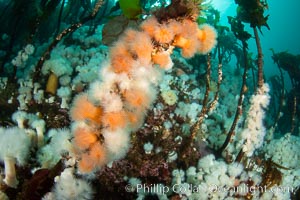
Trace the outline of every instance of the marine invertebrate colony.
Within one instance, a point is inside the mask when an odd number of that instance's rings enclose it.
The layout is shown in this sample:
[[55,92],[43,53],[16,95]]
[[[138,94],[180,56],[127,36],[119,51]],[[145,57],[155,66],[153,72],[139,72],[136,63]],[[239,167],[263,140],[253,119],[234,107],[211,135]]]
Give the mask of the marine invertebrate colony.
[[245,139],[245,141],[243,145],[243,152],[245,152],[248,157],[252,156],[255,149],[259,148],[263,144],[265,133],[266,135],[266,130],[263,124],[263,120],[265,116],[264,110],[263,109],[267,108],[270,100],[269,91],[269,86],[265,83],[262,88],[259,89],[257,94],[252,96],[251,101],[251,106],[249,110],[247,121],[247,127],[243,130],[242,135],[243,139]]
[[[251,35],[244,31],[242,23],[249,23],[247,17],[255,18],[263,9],[251,16],[260,1],[235,1],[242,8],[236,18],[230,18],[231,30],[219,24],[220,14],[211,7],[209,2],[201,0],[126,0],[104,1],[84,0],[73,5],[75,1],[38,1],[43,4],[54,3],[60,7],[48,13],[49,19],[39,26],[39,33],[50,32],[39,37],[35,34],[30,35],[30,40],[22,41],[10,31],[0,37],[0,61],[4,71],[0,70],[0,199],[30,199],[34,200],[73,199],[252,199],[298,199],[294,191],[300,186],[300,173],[298,152],[300,141],[296,108],[292,117],[291,132],[276,140],[283,132],[277,132],[282,125],[278,119],[290,111],[289,106],[282,101],[282,109],[275,110],[277,82],[256,88],[255,73],[264,71],[255,69],[255,61],[242,63],[253,57],[246,44]],[[15,25],[14,20],[19,21],[11,14],[18,10],[24,10],[22,5],[13,7],[14,3],[24,4],[25,0],[0,3],[0,8],[8,8],[2,16],[2,30],[7,30],[5,23]],[[275,194],[260,190],[260,188],[275,189],[287,186],[293,190]],[[219,38],[217,48],[212,50],[216,42],[216,31],[211,26],[203,23],[213,24],[221,37],[226,32],[231,33],[230,37]],[[277,124],[270,128],[273,115],[269,111],[278,113]],[[232,56],[237,57],[238,68],[233,68],[229,62]],[[14,42],[12,51],[6,43],[7,38]],[[253,22],[253,26],[257,28],[266,24]],[[215,191],[216,187],[227,189],[223,192]],[[26,27],[14,29],[26,33]],[[43,12],[52,10],[40,5]],[[24,11],[18,18],[28,14]],[[300,85],[294,77],[295,86]],[[247,75],[249,68],[253,73]],[[253,83],[246,79],[253,78]],[[282,86],[282,97],[285,92]],[[91,19],[91,23],[83,24]],[[255,194],[249,190],[255,189]],[[294,107],[298,108],[295,100]]]
[[145,20],[141,25],[139,30],[129,29],[120,38],[110,49],[110,60],[100,73],[99,79],[92,83],[87,93],[81,94],[77,97],[71,110],[71,117],[73,121],[74,145],[78,161],[78,165],[79,171],[84,173],[94,171],[103,165],[125,156],[130,146],[130,133],[138,129],[142,124],[142,120],[151,106],[156,97],[156,87],[163,74],[163,69],[168,69],[172,67],[172,61],[170,57],[174,48],[177,47],[181,48],[181,54],[185,57],[191,57],[197,53],[201,53],[205,54],[211,50],[216,43],[217,32],[210,25],[203,25],[199,28],[191,13],[189,15],[163,19],[152,16]]
[[18,184],[18,181],[16,177],[16,173],[15,166],[16,164],[21,165],[25,164],[29,151],[30,143],[31,145],[30,139],[27,135],[24,130],[16,127],[12,128],[7,128],[9,129],[0,128],[0,160],[4,161],[5,169],[5,177],[4,181],[8,186],[16,188]]

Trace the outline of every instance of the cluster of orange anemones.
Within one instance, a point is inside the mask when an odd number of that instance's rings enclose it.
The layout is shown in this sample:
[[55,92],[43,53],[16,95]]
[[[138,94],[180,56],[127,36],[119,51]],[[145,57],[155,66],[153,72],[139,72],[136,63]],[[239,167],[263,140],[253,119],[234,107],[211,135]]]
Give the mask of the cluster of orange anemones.
[[75,152],[79,158],[78,163],[78,168],[80,172],[85,173],[89,173],[94,170],[106,164],[107,160],[107,152],[105,148],[99,139],[99,134],[95,129],[94,131],[91,127],[85,126],[87,127],[77,127],[74,131],[74,135],[73,144],[74,144],[76,148]]
[[134,58],[133,58],[131,53],[128,50],[126,45],[122,42],[118,42],[114,44],[110,51],[111,58],[111,62],[112,68],[115,73],[129,73],[134,62]]
[[166,70],[170,69],[173,65],[172,58],[171,60],[170,53],[166,51],[158,51],[160,52],[155,53],[152,55],[152,59],[153,63],[157,64],[162,68]]
[[128,108],[139,109],[139,108],[144,110],[148,109],[151,103],[151,99],[149,97],[146,92],[140,89],[131,89],[133,90],[128,90],[123,93],[124,99]]
[[178,33],[174,38],[173,45],[182,49],[182,56],[186,58],[189,58],[193,56],[197,53],[204,54],[206,54],[213,49],[217,42],[217,33],[213,27],[207,24],[202,25],[198,27],[197,23],[189,20],[184,20],[183,25],[182,32]]
[[141,31],[137,31],[132,29],[125,31],[125,35],[122,41],[126,44],[127,47],[129,52],[134,56],[140,65],[145,66],[151,64],[151,53],[153,50],[153,46],[151,38],[147,33]]
[[99,142],[95,142],[97,143],[92,144],[89,150],[89,151],[82,153],[81,156],[80,160],[78,162],[78,168],[80,172],[85,173],[89,173],[102,166],[106,164],[107,162],[107,153],[105,147]]
[[105,139],[102,134],[104,130],[113,134],[113,132],[121,129],[125,130],[127,127],[133,131],[138,129],[142,125],[145,112],[149,107],[151,103],[151,99],[146,92],[136,88],[135,89],[124,91],[121,93],[124,105],[125,108],[118,111],[111,112],[106,110],[100,106],[96,106],[89,98],[89,96],[85,93],[79,95],[75,98],[70,114],[72,120],[77,122],[73,127],[73,131],[74,139],[73,137],[74,153],[76,154],[78,162],[77,166],[79,171],[82,173],[89,173],[100,168],[111,160],[109,157],[109,148],[105,143]]
[[[81,172],[86,173],[92,172],[110,161],[109,154],[110,149],[105,142],[105,137],[108,141],[107,134],[101,134],[105,131],[111,133],[118,130],[127,130],[134,131],[138,129],[142,124],[147,111],[153,102],[156,93],[152,89],[151,83],[145,83],[146,87],[142,87],[134,83],[146,80],[134,76],[137,69],[143,67],[149,69],[154,63],[165,69],[170,69],[173,64],[170,56],[174,47],[181,48],[182,56],[189,58],[198,52],[205,54],[211,50],[216,43],[217,32],[209,25],[203,25],[198,27],[197,23],[189,19],[175,20],[170,20],[164,23],[159,23],[155,17],[150,17],[141,24],[141,30],[127,29],[123,35],[110,49],[110,64],[106,68],[117,76],[124,76],[128,77],[127,83],[124,79],[119,79],[115,83],[111,78],[107,80],[103,76],[102,81],[109,87],[105,87],[103,94],[111,94],[110,91],[115,91],[116,85],[121,85],[120,81],[128,84],[131,80],[131,86],[125,89],[119,86],[116,95],[121,98],[120,109],[109,110],[105,109],[105,104],[97,105],[89,99],[88,93],[79,94],[75,99],[73,106],[70,112],[71,119],[76,122],[73,132],[74,136],[73,143],[75,147],[75,152],[78,157],[78,168]],[[95,97],[97,102],[104,102],[102,97]],[[105,100],[109,102],[113,95],[107,95]]]
[[90,121],[97,124],[101,123],[101,115],[103,114],[103,110],[101,107],[97,106],[96,106],[88,99],[88,95],[85,93],[83,93],[75,97],[75,99],[73,105],[70,111],[70,116],[73,121],[83,121],[85,120]]
[[76,146],[79,150],[83,150],[84,151],[89,148],[90,148],[90,146],[98,141],[98,135],[96,131],[91,129],[87,127],[76,127],[76,129],[74,131],[74,137],[73,141]]
[[[187,58],[191,58],[197,53],[203,54],[207,54],[216,44],[217,33],[214,28],[209,25],[205,24],[199,27],[197,23],[189,19],[184,19],[180,21],[170,20],[165,23],[159,23],[155,17],[151,17],[141,24],[141,29],[157,42],[162,44],[167,43],[167,44],[181,48],[181,53],[183,57]],[[169,69],[172,65],[170,61],[170,53],[163,50],[156,52],[152,55],[152,62],[159,65],[165,69]]]
[[211,50],[217,43],[217,39],[216,41],[217,35],[217,33],[215,29],[211,26],[207,24],[205,24],[200,26],[200,29],[198,29],[197,36],[197,37],[201,44],[198,49],[198,51],[202,53],[202,54],[206,54],[211,51]]
[[106,154],[106,149],[102,145],[100,139],[100,134],[97,128],[101,126],[104,113],[102,108],[93,104],[89,99],[87,94],[84,93],[77,96],[74,101],[73,105],[70,111],[70,116],[73,121],[81,122],[81,124],[79,123],[74,127],[73,134],[74,135],[73,144],[75,148],[74,152],[78,158],[78,168],[80,172],[84,173],[88,173],[106,164],[107,157]]
[[110,49],[111,63],[112,70],[116,73],[123,73],[130,74],[133,66],[135,64],[139,65],[146,66],[151,64],[151,54],[153,50],[152,40],[150,36],[144,32],[139,31],[131,29],[128,29],[124,34],[124,36],[120,38],[120,40],[114,44],[112,48]]
[[119,128],[125,128],[127,124],[127,119],[126,113],[122,110],[123,111],[113,112],[109,112],[104,114],[103,119],[103,123],[104,127],[112,131],[114,131]]
[[170,54],[160,53],[158,52],[153,54],[154,46],[153,48],[152,39],[158,43],[163,44],[170,44],[179,48],[181,48],[182,56],[189,59],[197,53],[206,54],[216,45],[217,34],[214,28],[207,24],[205,24],[199,27],[197,23],[188,19],[184,19],[180,21],[170,20],[165,23],[159,23],[155,17],[150,17],[141,24],[141,31],[129,29],[125,32],[123,37],[112,47],[110,52],[113,71],[117,73],[123,73],[121,72],[129,73],[132,68],[134,61],[138,59],[138,64],[147,65],[152,62],[152,63],[160,65],[164,69],[168,69],[171,64]]

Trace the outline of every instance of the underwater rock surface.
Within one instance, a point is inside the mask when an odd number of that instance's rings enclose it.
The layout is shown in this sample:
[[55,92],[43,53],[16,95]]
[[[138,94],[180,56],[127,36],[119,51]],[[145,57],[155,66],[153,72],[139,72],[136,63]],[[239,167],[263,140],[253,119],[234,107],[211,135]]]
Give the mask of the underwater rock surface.
[[[266,1],[246,0],[236,0],[237,12],[228,18],[228,23],[221,24],[219,11],[214,8],[211,2],[199,0],[123,0],[115,1],[93,0],[75,1],[71,0],[31,1],[0,1],[1,14],[0,79],[0,199],[60,200],[69,199],[269,199],[299,199],[300,174],[299,81],[300,56],[289,52],[278,52],[272,48],[272,58],[278,69],[278,75],[267,78],[264,72],[263,46],[260,42],[261,34],[269,28]],[[250,52],[248,44],[253,40],[258,48],[255,52]],[[286,81],[291,81],[291,89],[287,89]]]

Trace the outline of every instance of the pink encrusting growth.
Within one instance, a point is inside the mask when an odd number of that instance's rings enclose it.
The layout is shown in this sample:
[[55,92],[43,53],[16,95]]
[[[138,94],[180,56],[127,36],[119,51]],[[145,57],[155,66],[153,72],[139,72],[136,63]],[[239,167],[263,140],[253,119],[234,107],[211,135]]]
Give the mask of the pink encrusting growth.
[[189,58],[195,55],[195,53],[206,54],[213,48],[216,43],[216,32],[210,25],[204,25],[199,28],[197,23],[191,19],[185,18],[175,20],[171,19],[160,22],[153,16],[145,20],[140,26],[140,30],[128,29],[110,49],[110,61],[106,63],[104,68],[100,73],[99,79],[94,82],[86,93],[79,94],[75,100],[71,112],[71,118],[73,121],[74,150],[77,157],[79,171],[83,173],[89,173],[98,169],[102,166],[125,156],[130,146],[130,133],[139,129],[142,125],[148,109],[150,109],[156,97],[157,92],[156,88],[163,74],[163,69],[170,69],[173,64],[171,58],[172,50],[176,47],[181,49],[182,56]]

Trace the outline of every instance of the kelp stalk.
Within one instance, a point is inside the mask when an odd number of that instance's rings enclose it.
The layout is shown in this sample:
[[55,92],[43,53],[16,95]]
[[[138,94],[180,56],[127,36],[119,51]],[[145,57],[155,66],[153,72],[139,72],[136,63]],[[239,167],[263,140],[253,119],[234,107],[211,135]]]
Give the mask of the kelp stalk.
[[273,127],[274,128],[278,127],[277,126],[277,124],[281,116],[281,112],[283,107],[285,96],[285,89],[284,78],[282,70],[279,66],[278,62],[276,60],[276,63],[278,67],[280,74],[281,83],[282,87],[281,92],[280,101],[278,110],[277,115],[274,122]]
[[239,120],[239,119],[242,114],[243,110],[243,106],[244,94],[246,91],[247,85],[246,87],[247,73],[248,69],[247,52],[247,45],[245,41],[243,41],[243,46],[244,64],[244,69],[242,81],[242,85],[240,91],[239,100],[238,98],[238,103],[235,115],[234,120],[228,133],[224,143],[223,144],[219,150],[218,148],[217,155],[221,155],[221,154],[226,148],[230,142],[235,133],[235,129]]
[[209,105],[208,112],[210,112],[215,108],[219,98],[219,94],[220,88],[222,81],[222,62],[223,54],[222,56],[220,52],[220,48],[218,45],[217,49],[218,55],[218,75],[217,90],[215,94],[214,98],[211,104]]
[[62,16],[63,11],[65,4],[65,0],[63,0],[61,6],[58,18],[57,27],[57,29],[55,35],[58,35],[60,28]]
[[263,56],[261,44],[258,34],[257,29],[256,27],[253,27],[255,39],[257,48],[258,56],[257,60],[258,74],[258,88],[261,88],[262,87],[264,83],[263,74]]
[[293,109],[291,123],[291,128],[290,132],[293,133],[295,128],[296,117],[297,105],[297,98],[296,94],[294,94],[293,101]]
[[[204,97],[202,104],[202,108],[198,118],[198,121],[192,126],[191,137],[193,139],[195,139],[201,127],[203,121],[207,113],[208,109],[207,104],[208,104],[210,88],[211,70],[211,58],[210,54],[207,55],[207,59],[206,80],[206,89]],[[203,136],[199,136],[199,139],[203,139],[205,137]]]

